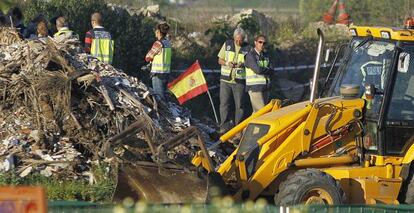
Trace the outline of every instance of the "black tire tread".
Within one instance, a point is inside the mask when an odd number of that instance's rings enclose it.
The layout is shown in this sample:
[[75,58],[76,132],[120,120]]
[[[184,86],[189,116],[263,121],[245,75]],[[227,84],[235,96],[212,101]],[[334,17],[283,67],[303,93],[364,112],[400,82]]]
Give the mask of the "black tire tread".
[[316,169],[303,169],[295,172],[289,175],[285,181],[280,184],[279,189],[279,193],[276,194],[274,199],[276,205],[287,206],[299,204],[297,200],[295,200],[296,194],[300,188],[306,186],[314,184],[318,184],[322,183],[327,186],[332,187],[338,192],[339,197],[334,204],[340,204],[344,202],[345,198],[345,194],[341,188],[336,180],[328,174]]
[[414,164],[411,164],[409,174],[407,178],[401,187],[400,198],[399,197],[400,202],[407,204],[414,204]]

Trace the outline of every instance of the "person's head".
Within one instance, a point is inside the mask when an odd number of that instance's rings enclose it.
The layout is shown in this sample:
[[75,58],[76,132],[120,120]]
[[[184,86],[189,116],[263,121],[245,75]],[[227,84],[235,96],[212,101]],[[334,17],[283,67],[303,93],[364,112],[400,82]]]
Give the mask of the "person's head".
[[233,34],[233,38],[236,45],[241,46],[241,45],[243,42],[245,38],[245,31],[241,28],[236,28]]
[[68,27],[67,21],[66,21],[65,17],[61,16],[57,18],[56,21],[56,26],[57,30],[59,30],[64,27]]
[[48,29],[47,24],[45,20],[42,20],[38,22],[37,27],[37,32],[39,36],[40,37],[44,37],[48,36]]
[[166,37],[169,31],[169,27],[170,28],[168,24],[166,23],[162,23],[157,25],[155,31],[155,35],[157,39],[161,39]]
[[254,40],[255,45],[255,49],[259,52],[262,52],[264,49],[266,42],[266,37],[264,35],[260,34],[261,35],[257,35]]
[[414,18],[412,17],[410,17],[406,19],[405,22],[405,28],[408,29],[414,29]]
[[0,27],[6,26],[8,22],[7,21],[6,15],[5,17],[4,15],[0,10]]
[[91,23],[92,27],[101,26],[102,26],[103,22],[103,20],[102,15],[98,12],[96,12],[92,14],[91,17]]

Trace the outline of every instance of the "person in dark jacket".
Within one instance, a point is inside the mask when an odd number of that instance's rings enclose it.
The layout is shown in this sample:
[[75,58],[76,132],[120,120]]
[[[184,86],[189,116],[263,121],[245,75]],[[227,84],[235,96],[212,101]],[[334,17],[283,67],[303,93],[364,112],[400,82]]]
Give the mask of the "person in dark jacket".
[[28,37],[27,32],[27,30],[23,23],[23,14],[19,7],[13,7],[15,8],[10,9],[8,13],[9,17],[11,17],[11,19],[13,26],[14,27],[18,29],[21,35],[25,38],[27,38]]
[[253,110],[253,112],[256,112],[266,105],[269,101],[271,84],[271,76],[273,72],[273,68],[270,62],[268,55],[264,52],[266,41],[266,37],[263,35],[259,35],[255,37],[255,47],[249,51],[249,52],[246,56],[245,64],[246,68],[246,90],[249,94]]

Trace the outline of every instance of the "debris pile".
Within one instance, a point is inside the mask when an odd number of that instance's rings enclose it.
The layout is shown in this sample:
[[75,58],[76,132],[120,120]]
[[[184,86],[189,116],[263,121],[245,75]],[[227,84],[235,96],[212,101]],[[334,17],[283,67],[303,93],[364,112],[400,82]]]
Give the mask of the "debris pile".
[[231,26],[236,27],[242,20],[251,18],[252,19],[257,23],[260,29],[265,35],[269,35],[276,24],[275,23],[272,19],[272,18],[256,10],[252,9],[242,9],[239,13],[235,14],[232,16],[226,15],[215,17],[211,20],[214,22],[221,22],[223,21],[229,23]]
[[[161,153],[159,146],[165,143],[191,125],[201,127],[200,135],[205,139],[209,139],[207,133],[214,130],[200,123],[193,123],[189,112],[173,103],[158,101],[150,89],[137,79],[128,75],[117,69],[85,54],[76,38],[67,38],[59,42],[51,38],[44,40],[25,40],[14,43],[0,43],[0,173],[15,168],[21,177],[36,171],[46,176],[59,175],[68,178],[81,178],[90,179],[90,169],[94,160],[101,159],[110,162],[115,160],[148,161],[186,161],[183,156],[191,157],[196,148],[194,144],[173,142],[175,146],[169,146],[170,150],[162,150],[168,153]],[[13,30],[2,28],[0,32]]]
[[136,15],[138,16],[142,15],[142,16],[150,18],[158,23],[161,23],[166,21],[166,17],[162,15],[161,14],[160,9],[160,5],[156,4],[140,8],[136,8],[124,5],[121,5],[112,3],[108,3],[107,6],[113,10],[116,11],[121,11],[125,10],[132,16]]

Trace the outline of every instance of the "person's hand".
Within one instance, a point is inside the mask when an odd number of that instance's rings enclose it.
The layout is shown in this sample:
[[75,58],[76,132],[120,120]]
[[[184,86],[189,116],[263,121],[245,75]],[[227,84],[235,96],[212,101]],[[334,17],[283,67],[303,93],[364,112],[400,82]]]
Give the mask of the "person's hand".
[[273,74],[273,70],[268,67],[264,68],[264,74],[268,75],[272,75]]
[[236,66],[236,68],[244,68],[245,66],[245,64],[243,63],[237,63]]
[[151,63],[148,64],[141,67],[141,70],[145,72],[150,70],[151,68]]
[[230,68],[235,68],[236,66],[236,64],[232,62],[227,62],[226,65]]

